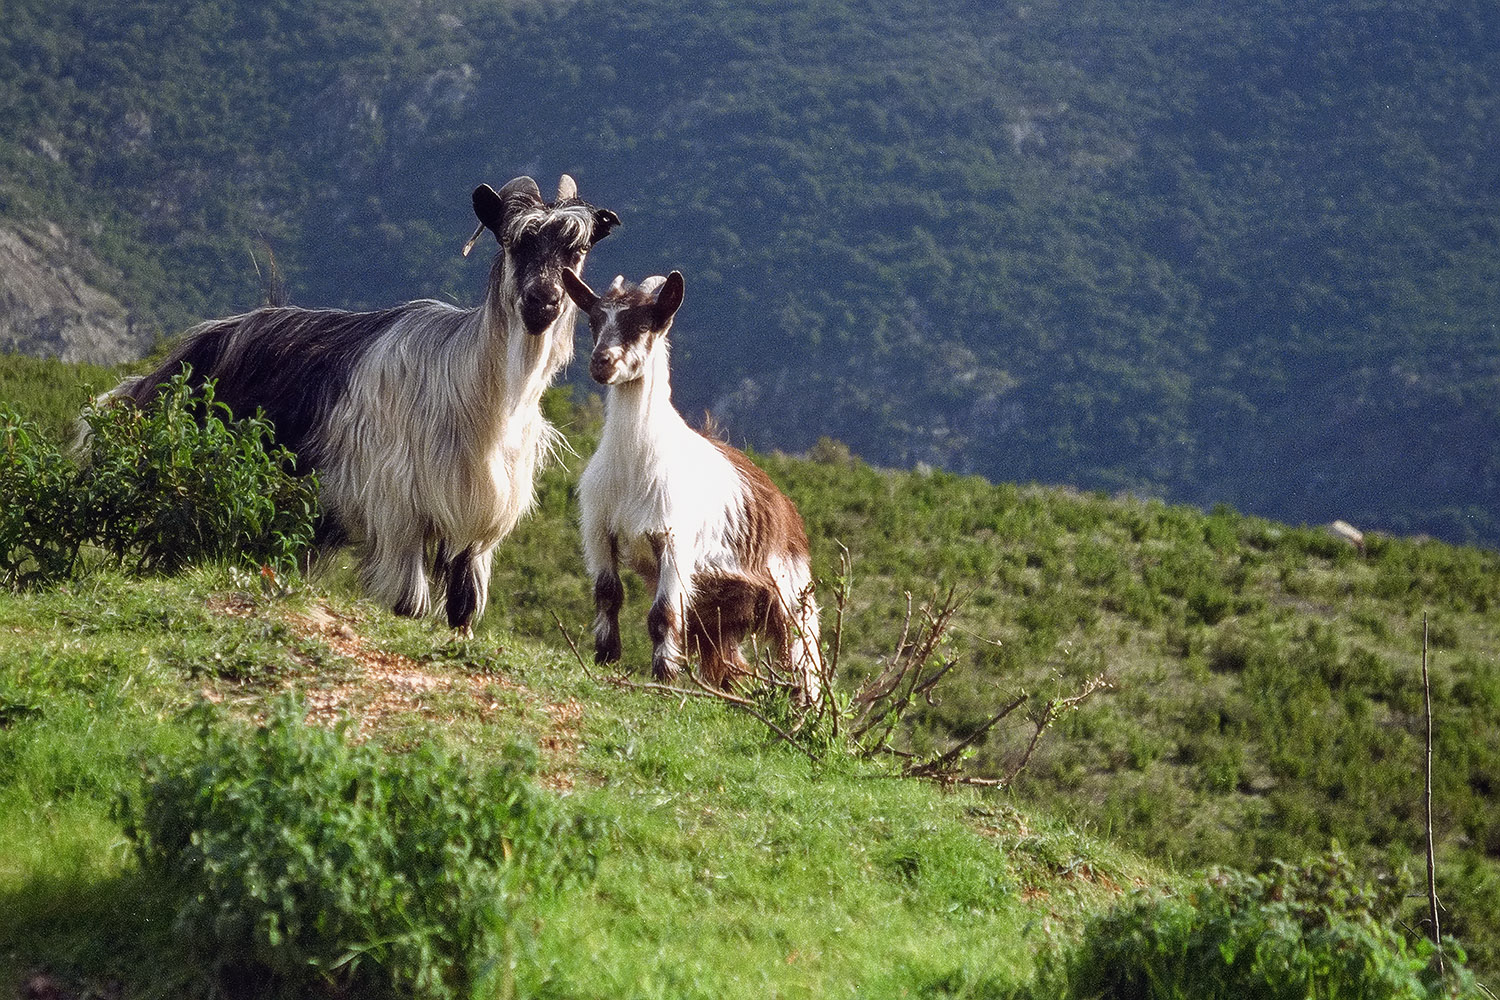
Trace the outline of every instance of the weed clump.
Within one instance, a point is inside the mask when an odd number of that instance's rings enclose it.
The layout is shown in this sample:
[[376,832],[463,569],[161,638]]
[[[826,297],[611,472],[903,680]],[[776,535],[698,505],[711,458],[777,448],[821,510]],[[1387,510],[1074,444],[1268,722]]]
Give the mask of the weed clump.
[[232,984],[265,983],[286,994],[443,998],[466,994],[498,969],[512,936],[511,919],[523,901],[593,873],[597,823],[588,817],[569,817],[528,779],[535,761],[516,751],[501,765],[480,767],[427,745],[399,756],[348,740],[347,727],[329,730],[305,723],[301,706],[289,698],[279,703],[268,722],[248,738],[207,714],[188,759],[159,760],[148,767],[142,794],[124,803],[126,827],[145,870],[179,888],[174,931]]
[[1151,898],[1120,907],[1090,923],[1058,972],[1044,978],[1037,995],[1064,998],[1257,998],[1295,1000],[1311,997],[1344,997],[1387,1000],[1476,995],[1471,975],[1462,968],[1463,953],[1451,940],[1447,942],[1446,980],[1434,946],[1424,938],[1411,945],[1395,927],[1406,884],[1373,889],[1357,880],[1352,866],[1338,851],[1299,868],[1280,862],[1273,873],[1257,876],[1219,871],[1191,898]]

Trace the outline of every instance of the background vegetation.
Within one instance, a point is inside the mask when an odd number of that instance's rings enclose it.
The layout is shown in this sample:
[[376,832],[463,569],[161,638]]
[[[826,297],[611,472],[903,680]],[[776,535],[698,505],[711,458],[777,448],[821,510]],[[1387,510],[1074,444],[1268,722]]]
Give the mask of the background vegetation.
[[54,220],[116,270],[103,276],[140,327],[170,334],[199,319],[256,305],[273,256],[296,303],[366,307],[425,294],[472,301],[484,270],[453,253],[471,225],[467,193],[478,181],[573,171],[586,195],[621,212],[626,227],[595,254],[595,273],[685,271],[690,285],[676,344],[681,399],[691,413],[707,408],[756,445],[801,451],[827,433],[882,466],[932,465],[1006,482],[1039,481],[1233,508],[1294,523],[1345,518],[1365,527],[1500,542],[1499,206],[1500,12],[1479,0],[1188,4],[1178,0],[925,4],[648,1],[624,17],[604,2],[523,3],[507,0],[240,2],[9,0],[0,45],[0,219],[12,225]]

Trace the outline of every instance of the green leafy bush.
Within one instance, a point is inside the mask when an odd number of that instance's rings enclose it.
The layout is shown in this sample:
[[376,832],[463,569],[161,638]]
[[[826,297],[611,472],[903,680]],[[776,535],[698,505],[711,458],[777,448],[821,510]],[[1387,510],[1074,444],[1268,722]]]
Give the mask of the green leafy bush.
[[450,997],[484,976],[502,954],[508,918],[525,898],[592,873],[595,824],[587,818],[569,818],[526,777],[534,762],[515,752],[503,766],[478,767],[428,746],[400,756],[349,741],[347,726],[332,731],[304,723],[301,706],[287,698],[252,738],[205,717],[190,760],[159,760],[149,766],[141,799],[125,803],[128,830],[145,868],[181,886],[175,930],[229,977],[270,977],[291,996],[321,990],[351,996]]
[[1337,852],[1299,869],[1285,864],[1265,877],[1215,872],[1195,898],[1151,898],[1120,907],[1091,923],[1060,971],[1043,984],[1039,995],[1069,998],[1160,998],[1298,1000],[1315,997],[1382,998],[1467,996],[1474,989],[1457,946],[1449,942],[1446,984],[1439,971],[1434,947],[1424,939],[1411,946],[1393,927],[1406,884],[1373,889],[1358,882],[1348,861]]
[[91,432],[88,464],[79,467],[31,423],[0,408],[0,580],[12,587],[46,584],[73,576],[86,546],[96,546],[138,571],[175,571],[200,560],[229,559],[280,566],[295,565],[297,554],[311,543],[317,510],[315,478],[294,476],[290,451],[273,445],[271,424],[259,414],[237,420],[214,398],[212,382],[194,390],[184,373],[172,379],[159,401],[148,409],[125,405],[93,406],[84,412]]
[[65,578],[73,572],[82,540],[78,527],[81,495],[76,488],[76,469],[32,422],[24,420],[9,409],[0,409],[0,577],[7,586],[16,587]]
[[122,561],[133,561],[137,569],[172,572],[200,559],[241,558],[260,563],[288,564],[311,542],[316,506],[316,483],[292,474],[293,454],[273,443],[273,426],[260,414],[235,419],[225,405],[215,400],[212,381],[196,389],[189,386],[187,369],[173,377],[157,402],[145,410],[127,405],[94,407],[84,413],[92,432],[92,456],[77,480],[85,513],[82,532]]

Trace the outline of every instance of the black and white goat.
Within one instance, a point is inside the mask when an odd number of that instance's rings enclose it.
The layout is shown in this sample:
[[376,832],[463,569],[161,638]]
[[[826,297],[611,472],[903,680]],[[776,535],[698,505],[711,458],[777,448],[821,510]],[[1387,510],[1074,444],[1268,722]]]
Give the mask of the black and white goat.
[[580,269],[590,248],[620,223],[616,214],[579,200],[574,179],[564,175],[550,205],[530,177],[515,178],[497,191],[484,184],[471,197],[479,223],[465,256],[487,228],[499,241],[483,303],[470,309],[422,299],[371,313],[271,307],[197,326],[154,372],[121,384],[110,395],[148,404],[163,382],[189,364],[194,382],[217,379],[216,397],[242,416],[261,408],[274,424],[277,441],[296,452],[302,470],[317,469],[326,518],[321,537],[327,545],[351,540],[362,544],[361,580],[368,593],[402,615],[421,616],[429,610],[428,553],[445,589],[448,624],[467,631],[486,606],[493,550],[534,503],[534,474],[557,434],[540,412],[543,391],[573,355],[575,312],[561,285],[564,268]]
[[803,700],[816,700],[821,684],[818,609],[812,593],[808,538],[793,503],[742,452],[689,428],[671,402],[667,333],[685,292],[681,273],[648,278],[635,288],[618,276],[603,297],[594,293],[574,271],[563,272],[567,294],[587,313],[594,341],[589,375],[607,388],[605,421],[599,445],[581,477],[579,492],[585,561],[595,583],[595,660],[610,663],[620,658],[619,612],[624,600],[618,565],[623,557],[656,593],[646,622],[654,647],[652,669],[657,679],[674,677],[685,654],[698,657],[705,682],[721,687],[749,668],[739,648],[746,635],[757,632],[771,639],[777,666]]

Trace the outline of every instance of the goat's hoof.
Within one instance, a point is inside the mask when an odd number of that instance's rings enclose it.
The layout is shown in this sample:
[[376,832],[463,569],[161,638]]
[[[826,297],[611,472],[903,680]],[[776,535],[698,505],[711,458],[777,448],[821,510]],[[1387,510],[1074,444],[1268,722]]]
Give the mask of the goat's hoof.
[[471,624],[465,624],[453,627],[453,641],[465,641],[474,639],[474,632]]
[[594,654],[594,660],[596,664],[612,664],[617,662],[621,659],[622,653],[621,643],[617,635],[611,642],[596,642]]
[[652,674],[654,679],[661,682],[674,680],[680,674],[680,667],[676,658],[662,653],[658,653],[653,656],[652,665]]

